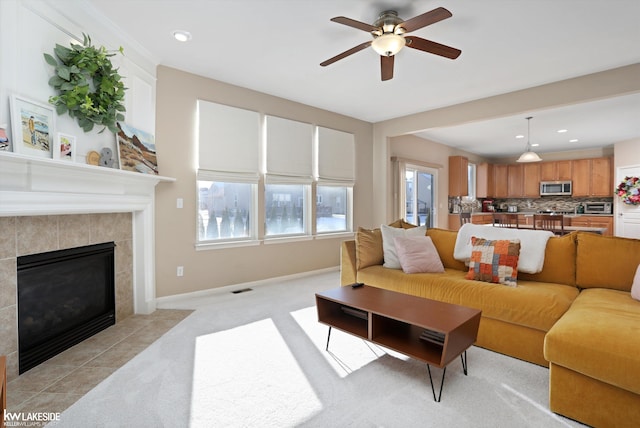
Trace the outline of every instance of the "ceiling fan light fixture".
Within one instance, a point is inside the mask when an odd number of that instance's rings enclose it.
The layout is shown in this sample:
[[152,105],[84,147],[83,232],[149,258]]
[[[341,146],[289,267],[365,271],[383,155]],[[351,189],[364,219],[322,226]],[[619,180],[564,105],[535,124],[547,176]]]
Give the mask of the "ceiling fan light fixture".
[[538,162],[542,161],[539,155],[531,150],[530,135],[530,121],[533,117],[527,117],[526,119],[528,124],[527,145],[524,153],[520,155],[516,162],[525,163]]
[[396,54],[405,46],[406,42],[405,38],[399,35],[391,33],[387,33],[375,38],[372,43],[373,49],[380,55],[389,57]]

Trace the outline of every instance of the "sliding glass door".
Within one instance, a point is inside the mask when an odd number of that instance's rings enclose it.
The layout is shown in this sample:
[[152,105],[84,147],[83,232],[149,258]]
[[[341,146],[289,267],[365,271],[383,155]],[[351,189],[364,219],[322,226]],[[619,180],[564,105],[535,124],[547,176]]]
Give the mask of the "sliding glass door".
[[437,170],[425,167],[418,167],[407,164],[404,169],[404,177],[405,179],[403,191],[403,216],[407,222],[417,225],[426,225],[430,227],[437,223],[435,217],[435,205],[436,197],[435,193],[437,176]]

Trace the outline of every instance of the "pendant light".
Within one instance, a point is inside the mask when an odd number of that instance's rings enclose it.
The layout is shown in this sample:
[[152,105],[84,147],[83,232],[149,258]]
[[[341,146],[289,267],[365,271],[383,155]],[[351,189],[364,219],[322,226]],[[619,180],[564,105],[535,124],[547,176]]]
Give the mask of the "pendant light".
[[532,162],[539,162],[543,160],[536,153],[531,150],[530,137],[530,121],[533,117],[527,117],[528,126],[527,145],[525,151],[517,160],[517,162],[527,163]]

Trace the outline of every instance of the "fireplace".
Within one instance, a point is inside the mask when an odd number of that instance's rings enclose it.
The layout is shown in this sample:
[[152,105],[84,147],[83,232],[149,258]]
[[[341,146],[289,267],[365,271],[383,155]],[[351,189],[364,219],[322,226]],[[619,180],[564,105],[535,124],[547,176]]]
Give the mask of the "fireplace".
[[86,246],[17,257],[17,261],[19,374],[26,371],[108,327],[115,324],[115,307],[114,242]]

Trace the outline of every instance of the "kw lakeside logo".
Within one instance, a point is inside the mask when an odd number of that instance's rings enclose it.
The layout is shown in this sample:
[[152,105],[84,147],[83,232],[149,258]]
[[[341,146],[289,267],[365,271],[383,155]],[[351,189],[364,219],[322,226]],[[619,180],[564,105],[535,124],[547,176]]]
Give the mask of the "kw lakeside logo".
[[5,408],[3,416],[6,427],[31,427],[44,426],[46,423],[60,420],[60,412],[8,412]]

